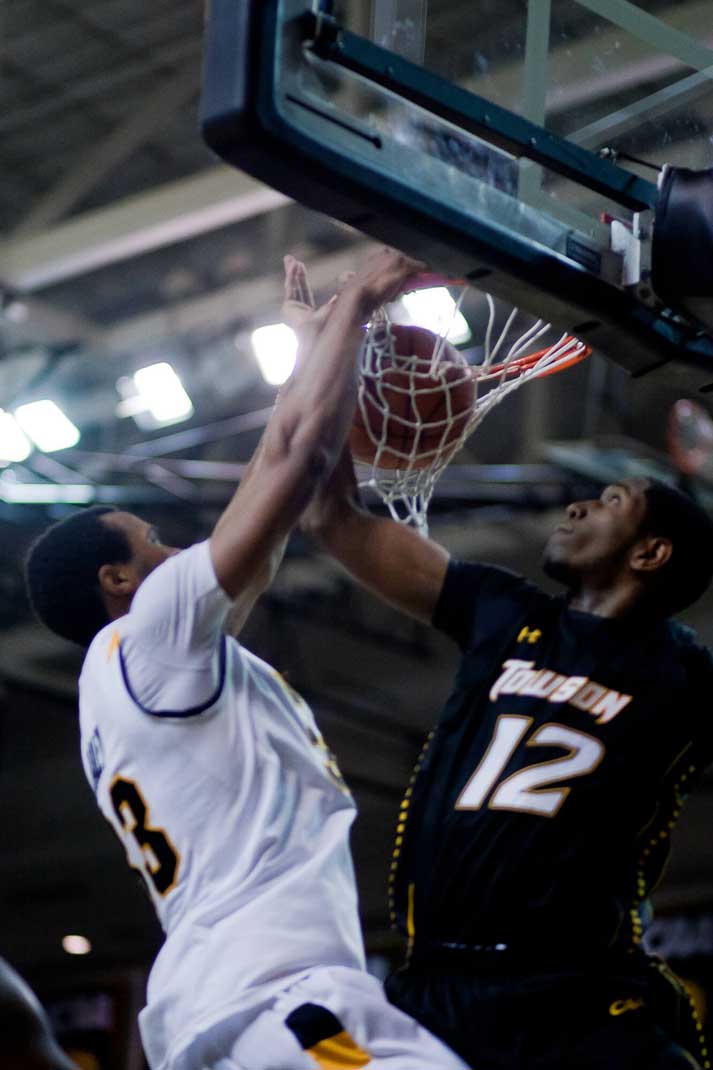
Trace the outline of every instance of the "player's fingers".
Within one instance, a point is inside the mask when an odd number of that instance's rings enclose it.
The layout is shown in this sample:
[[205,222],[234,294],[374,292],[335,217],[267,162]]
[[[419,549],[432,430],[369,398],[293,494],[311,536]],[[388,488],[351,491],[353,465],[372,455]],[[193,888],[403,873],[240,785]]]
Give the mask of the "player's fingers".
[[313,309],[299,301],[288,299],[283,302],[281,310],[281,315],[284,322],[289,326],[296,330],[301,329],[313,319],[315,314]]
[[307,279],[305,265],[289,254],[283,258],[285,272],[284,289],[285,301],[293,301],[314,308],[314,301],[311,289]]
[[284,258],[285,272],[285,297],[289,300],[293,300],[314,308],[314,300],[304,264],[289,254]]
[[379,273],[376,287],[378,303],[386,303],[396,299],[404,290],[406,282],[409,278],[420,275],[427,267],[426,262],[418,261],[395,250],[386,248],[382,261],[382,269]]
[[300,299],[306,304],[313,308],[316,307],[314,297],[304,264],[299,261],[298,278],[298,284],[300,288]]

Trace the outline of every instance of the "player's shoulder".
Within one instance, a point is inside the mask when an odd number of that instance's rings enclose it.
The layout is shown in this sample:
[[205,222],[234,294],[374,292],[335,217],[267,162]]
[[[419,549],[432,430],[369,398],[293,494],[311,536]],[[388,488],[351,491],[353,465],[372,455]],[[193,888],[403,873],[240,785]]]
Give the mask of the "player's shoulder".
[[527,601],[541,599],[545,602],[552,602],[553,598],[526,577],[507,568],[485,562],[472,562],[452,558],[449,563],[441,597],[454,600],[491,598],[497,600]]
[[523,576],[496,565],[451,559],[433,618],[433,624],[456,640],[463,647],[512,628],[514,619],[539,603],[548,606],[555,600]]
[[119,649],[125,618],[123,617],[108,623],[95,635],[85,653],[80,676],[80,682],[90,674],[103,666],[111,664],[115,653]]
[[187,597],[192,597],[203,588],[209,589],[218,586],[209,549],[209,541],[205,540],[194,544],[168,557],[144,578],[134,596],[128,617],[137,616],[146,604],[151,605],[160,599],[163,591],[169,590],[175,593],[184,590]]

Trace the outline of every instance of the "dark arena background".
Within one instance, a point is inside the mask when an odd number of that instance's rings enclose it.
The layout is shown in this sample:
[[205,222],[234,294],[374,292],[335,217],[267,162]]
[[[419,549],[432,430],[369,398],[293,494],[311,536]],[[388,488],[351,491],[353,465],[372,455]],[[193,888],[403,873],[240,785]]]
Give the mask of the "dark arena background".
[[[166,543],[183,547],[207,536],[245,469],[276,397],[279,368],[260,369],[260,340],[268,336],[268,355],[282,354],[282,336],[255,332],[280,324],[283,254],[304,259],[319,299],[374,246],[360,230],[316,212],[218,160],[202,142],[199,121],[204,10],[199,0],[8,0],[0,14],[0,146],[0,814],[0,953],[26,977],[45,1004],[60,1040],[83,1070],[144,1070],[136,1024],[147,975],[162,938],[149,901],[95,806],[79,760],[76,683],[82,652],[45,632],[33,621],[23,589],[21,564],[26,548],[47,523],[89,503],[110,503],[156,522]],[[389,928],[385,885],[400,799],[425,737],[446,697],[458,653],[443,637],[380,606],[296,533],[274,585],[258,604],[240,638],[308,699],[360,806],[352,838],[370,968],[382,978],[403,953],[400,938]],[[596,493],[600,483],[646,473],[684,484],[713,514],[713,436],[697,476],[681,472],[666,433],[675,403],[693,398],[700,407],[704,441],[711,398],[673,363],[660,375],[631,378],[610,345],[564,374],[526,385],[491,414],[437,484],[430,513],[430,534],[460,558],[498,563],[545,583],[538,566],[543,543],[568,501]],[[540,90],[548,128],[565,137],[659,94],[661,112],[636,122],[633,148],[648,163],[713,167],[713,34],[709,0],[639,0],[646,42],[612,22],[618,4],[553,0],[548,85]],[[683,812],[646,939],[686,979],[704,1022],[713,991],[713,780],[710,772]],[[510,106],[537,90],[525,66],[526,0],[429,0],[426,50],[409,58],[429,66],[448,56],[447,78]],[[485,299],[471,290],[462,308],[470,333],[459,348],[472,363],[482,345]],[[713,593],[683,617],[713,645]],[[342,0],[339,15],[354,32],[369,33],[368,3]],[[493,167],[493,186],[510,194],[516,182],[508,162]],[[671,55],[646,19],[658,20],[680,35]],[[423,128],[422,152],[439,156],[438,135]],[[39,427],[24,406],[52,401],[57,408],[39,409]],[[686,80],[678,102],[665,109],[666,94]],[[292,166],[285,147],[279,166]]]

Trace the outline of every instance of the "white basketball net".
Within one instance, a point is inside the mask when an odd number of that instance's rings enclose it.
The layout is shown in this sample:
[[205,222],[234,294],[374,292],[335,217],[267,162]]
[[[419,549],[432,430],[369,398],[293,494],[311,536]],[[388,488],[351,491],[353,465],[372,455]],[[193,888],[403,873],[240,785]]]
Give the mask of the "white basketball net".
[[[518,335],[515,326],[519,311],[515,307],[493,341],[496,313],[493,298],[487,293],[488,321],[484,344],[484,358],[481,364],[470,365],[458,354],[459,362],[454,368],[452,347],[445,355],[447,336],[468,288],[464,286],[454,306],[450,322],[443,324],[429,357],[396,353],[391,321],[385,308],[380,309],[369,324],[362,352],[358,404],[364,428],[374,450],[374,460],[360,473],[359,486],[375,491],[396,521],[412,525],[424,535],[428,534],[427,514],[435,483],[447,465],[488,413],[525,382],[570,365],[590,352],[583,342],[564,333],[548,345],[541,341],[551,329],[551,324],[538,320]],[[440,403],[440,419],[421,418],[425,395],[433,408],[434,386],[446,392]],[[389,409],[389,398],[409,395],[398,415]],[[474,398],[466,411],[462,406],[463,391],[467,397],[469,381],[474,384]],[[393,368],[406,373],[394,385]]]

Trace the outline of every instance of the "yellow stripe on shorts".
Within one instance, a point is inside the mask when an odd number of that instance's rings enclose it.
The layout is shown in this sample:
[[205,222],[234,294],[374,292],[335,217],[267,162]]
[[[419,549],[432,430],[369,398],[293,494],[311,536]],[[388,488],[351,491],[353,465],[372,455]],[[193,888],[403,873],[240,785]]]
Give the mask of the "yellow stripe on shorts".
[[319,1042],[306,1050],[321,1070],[355,1070],[369,1065],[371,1058],[369,1054],[359,1047],[345,1030],[333,1036]]

